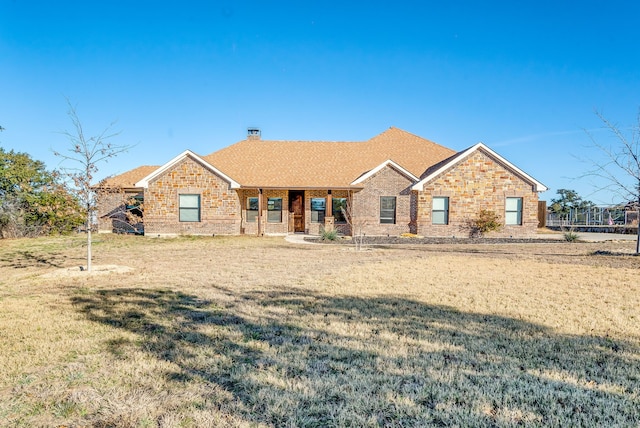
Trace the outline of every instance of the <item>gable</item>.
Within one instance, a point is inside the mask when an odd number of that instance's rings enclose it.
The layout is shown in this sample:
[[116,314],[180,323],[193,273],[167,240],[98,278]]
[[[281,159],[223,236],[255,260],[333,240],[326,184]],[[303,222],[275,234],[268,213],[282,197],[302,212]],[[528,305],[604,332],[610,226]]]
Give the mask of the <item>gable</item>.
[[415,182],[414,178],[407,175],[407,174],[391,165],[386,165],[378,170],[374,173],[369,175],[358,184],[362,189],[358,193],[364,195],[391,196],[410,195],[412,186]]
[[169,168],[164,170],[159,174],[154,176],[148,183],[147,189],[155,189],[166,186],[176,189],[227,189],[231,187],[229,181],[204,166],[190,157],[186,157],[175,163]]
[[161,176],[175,166],[187,159],[189,159],[199,164],[204,168],[223,179],[224,181],[228,182],[231,188],[240,188],[239,184],[205,160],[189,150],[186,151],[177,156],[136,183],[136,187],[147,188],[150,182]]
[[[480,143],[456,154],[448,159],[441,162],[428,169],[425,173],[424,178],[414,185],[412,189],[418,191],[422,191],[425,185],[434,181],[451,170],[469,159],[477,155],[483,155],[490,161],[500,166],[505,171],[532,186],[533,191],[538,192],[542,192],[548,190],[548,188],[492,150],[483,144]],[[480,164],[476,165],[470,166],[479,173],[483,173],[483,166]]]
[[361,184],[380,171],[385,168],[390,168],[395,170],[402,175],[412,182],[418,181],[418,177],[413,174],[398,164],[391,160],[387,160],[379,165],[373,169],[364,173],[354,181],[350,184],[354,185]]

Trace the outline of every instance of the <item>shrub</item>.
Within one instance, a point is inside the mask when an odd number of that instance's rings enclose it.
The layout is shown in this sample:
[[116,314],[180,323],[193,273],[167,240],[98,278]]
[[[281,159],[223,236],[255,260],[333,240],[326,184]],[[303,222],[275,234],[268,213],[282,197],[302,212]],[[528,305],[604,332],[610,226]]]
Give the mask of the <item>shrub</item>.
[[479,213],[477,218],[470,221],[470,236],[475,237],[482,236],[490,232],[499,230],[503,225],[499,222],[499,216],[493,211],[482,209]]
[[335,241],[338,237],[337,230],[333,230],[327,231],[326,229],[322,229],[321,234],[321,239],[324,241]]
[[570,230],[563,230],[563,236],[565,241],[570,242],[574,242],[578,240],[579,236],[573,229],[568,229]]

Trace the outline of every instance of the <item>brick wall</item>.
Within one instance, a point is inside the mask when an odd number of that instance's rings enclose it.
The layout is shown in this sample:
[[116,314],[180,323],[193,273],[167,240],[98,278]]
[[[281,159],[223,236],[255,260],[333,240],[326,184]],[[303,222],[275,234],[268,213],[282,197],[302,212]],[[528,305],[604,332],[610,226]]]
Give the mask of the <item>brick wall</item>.
[[[538,196],[531,185],[480,150],[430,182],[425,184],[422,191],[417,193],[417,232],[427,237],[469,236],[468,222],[476,218],[480,210],[488,210],[496,212],[503,226],[500,231],[492,232],[487,236],[502,237],[524,237],[534,235],[538,226],[537,211]],[[433,225],[431,214],[433,196],[449,196],[449,225]],[[521,197],[523,201],[522,214],[522,225],[504,226],[505,214],[505,202],[507,197]]]
[[258,197],[259,195],[257,189],[240,189],[237,191],[239,196],[241,209],[241,233],[254,235],[258,233],[257,221],[249,222],[247,220],[247,203],[248,198],[253,197]]
[[[269,234],[282,234],[291,232],[289,222],[291,214],[289,211],[289,190],[271,190],[267,189],[263,191],[263,205],[262,209],[264,225],[264,233]],[[321,233],[324,223],[312,222],[311,209],[311,198],[323,198],[326,202],[328,198],[348,198],[348,192],[345,190],[334,190],[329,197],[327,190],[306,190],[304,199],[305,223],[305,228],[306,232],[313,235],[317,235]],[[245,234],[258,234],[257,221],[247,222],[247,199],[251,197],[258,197],[258,189],[239,189],[238,193],[240,201],[242,222],[241,225],[241,231]],[[267,200],[271,197],[281,197],[283,201],[282,223],[277,223],[268,222]],[[349,224],[344,223],[335,223],[334,227],[340,233],[346,235],[350,234]]]
[[[414,183],[411,180],[391,166],[387,166],[379,171],[364,182],[364,188],[360,191],[354,193],[351,200],[355,223],[362,223],[362,230],[367,235],[389,235],[396,236],[406,232],[415,232],[415,220],[416,193],[409,190]],[[396,219],[395,224],[384,224],[380,222],[380,200],[381,196],[396,196]]]
[[135,224],[131,224],[127,216],[127,204],[134,196],[142,196],[142,190],[105,189],[98,191],[97,200],[98,228],[98,233],[108,233],[117,232],[130,233],[136,230],[142,231],[144,225],[140,223]]
[[[239,234],[241,222],[240,200],[236,191],[230,188],[227,182],[190,158],[186,158],[150,182],[144,193],[144,212],[145,236],[188,234],[186,235]],[[179,222],[179,194],[199,194],[201,207],[201,222]]]
[[[263,191],[263,204],[261,208],[263,225],[263,233],[268,234],[287,234],[289,227],[289,214],[288,209],[289,205],[288,190],[271,190],[267,189]],[[258,189],[238,189],[241,211],[241,231],[238,233],[251,234],[258,234],[258,224],[257,220],[252,222],[247,222],[247,200],[251,197],[258,197],[259,193]],[[282,222],[268,222],[268,198],[282,198]]]
[[[289,227],[289,205],[288,190],[267,190],[263,190],[263,205],[262,209],[265,231],[264,229],[265,234],[284,234],[288,233]],[[268,213],[267,206],[268,198],[282,198],[282,220],[280,223],[268,221]]]
[[[344,222],[341,223],[334,220],[333,228],[341,235],[351,235],[351,229],[348,223]],[[349,192],[346,190],[332,190],[332,198],[342,198],[349,199]]]
[[305,212],[305,229],[309,234],[316,235],[320,234],[324,227],[324,222],[319,223],[317,222],[312,222],[311,201],[312,198],[320,198],[325,199],[325,208],[327,206],[329,199],[335,197],[332,195],[328,195],[328,190],[309,190],[305,192],[305,200],[304,204]]

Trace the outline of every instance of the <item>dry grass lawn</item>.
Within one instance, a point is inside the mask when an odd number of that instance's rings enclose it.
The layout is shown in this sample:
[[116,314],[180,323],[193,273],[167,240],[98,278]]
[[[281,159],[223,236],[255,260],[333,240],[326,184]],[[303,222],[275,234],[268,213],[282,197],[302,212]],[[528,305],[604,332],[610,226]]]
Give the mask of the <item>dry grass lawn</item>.
[[184,238],[159,240],[122,236],[99,236],[94,245],[94,265],[110,267],[100,275],[72,274],[83,263],[83,236],[0,241],[0,423],[4,426],[82,427],[331,426],[640,426],[640,257],[631,256],[634,242],[472,245],[429,245],[371,249],[357,252],[348,246],[288,244],[281,238]]

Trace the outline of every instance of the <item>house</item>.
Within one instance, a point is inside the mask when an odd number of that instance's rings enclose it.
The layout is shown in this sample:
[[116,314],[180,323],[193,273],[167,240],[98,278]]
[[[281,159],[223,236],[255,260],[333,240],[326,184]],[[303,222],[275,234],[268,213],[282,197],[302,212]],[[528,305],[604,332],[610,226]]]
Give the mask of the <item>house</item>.
[[117,191],[143,200],[145,235],[152,236],[189,234],[198,235],[283,234],[296,232],[318,234],[323,230],[336,230],[341,234],[392,235],[411,233],[436,237],[463,236],[469,233],[469,222],[476,218],[481,210],[494,211],[504,225],[494,236],[529,236],[535,234],[537,227],[538,192],[548,190],[544,185],[480,142],[460,153],[400,129],[393,127],[369,140],[358,142],[263,141],[259,130],[250,128],[246,139],[208,155],[202,156],[187,150],[160,166],[143,166],[104,181],[103,187],[107,189],[99,205],[99,229],[104,232],[114,230],[113,213],[118,211]]

